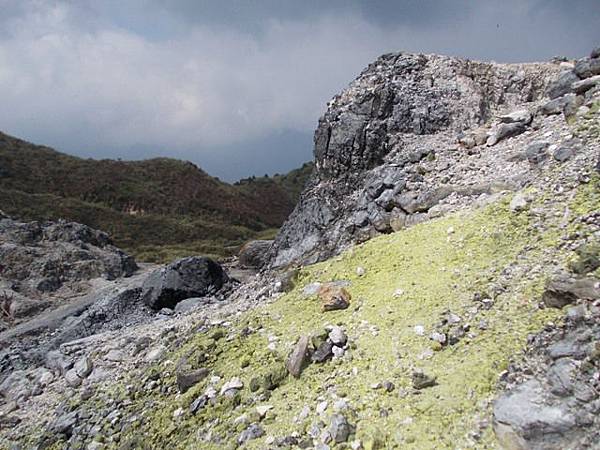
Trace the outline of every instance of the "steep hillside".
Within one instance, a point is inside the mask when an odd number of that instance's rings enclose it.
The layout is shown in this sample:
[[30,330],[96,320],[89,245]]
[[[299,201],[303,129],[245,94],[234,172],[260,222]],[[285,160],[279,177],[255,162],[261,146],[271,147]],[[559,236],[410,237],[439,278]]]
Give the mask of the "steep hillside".
[[[142,259],[161,260],[178,254],[202,252],[222,255],[244,241],[281,225],[293,207],[298,190],[296,184],[268,178],[260,183],[253,183],[243,186],[232,186],[210,176],[191,163],[164,158],[141,161],[94,160],[77,158],[20,140],[0,133],[0,204],[6,213],[32,220],[63,218],[80,222],[109,232],[117,244],[129,250]],[[305,179],[295,176],[296,183],[302,185]]]

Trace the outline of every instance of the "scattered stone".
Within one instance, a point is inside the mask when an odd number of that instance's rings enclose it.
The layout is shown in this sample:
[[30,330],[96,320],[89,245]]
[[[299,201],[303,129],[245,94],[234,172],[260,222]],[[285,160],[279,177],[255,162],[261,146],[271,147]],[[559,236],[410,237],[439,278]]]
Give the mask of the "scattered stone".
[[573,156],[574,152],[571,148],[564,146],[560,146],[553,152],[553,156],[556,161],[560,162],[564,162],[571,158]]
[[487,146],[494,146],[499,142],[505,139],[516,136],[524,132],[526,128],[524,123],[520,122],[513,123],[502,123],[496,127],[496,128],[487,139]]
[[414,389],[420,390],[431,387],[435,386],[437,384],[436,377],[432,377],[420,371],[414,371],[412,375],[412,381]]
[[77,361],[74,366],[75,373],[78,377],[83,379],[88,377],[91,373],[93,369],[93,364],[91,359],[87,355]]
[[62,434],[67,436],[71,436],[73,429],[77,424],[79,420],[79,415],[78,411],[74,411],[69,413],[62,415],[58,417],[50,424],[48,428],[50,432],[57,434]]
[[287,369],[291,375],[295,377],[299,377],[309,358],[309,338],[306,336],[301,336],[289,357],[286,365]]
[[347,340],[348,339],[346,334],[342,328],[338,326],[334,326],[329,333],[328,336],[332,343],[338,346],[342,347],[346,344]]
[[600,58],[585,58],[577,61],[573,70],[576,75],[580,78],[584,79],[588,79],[592,77],[600,75]]
[[256,410],[258,414],[261,419],[265,417],[269,411],[273,409],[273,406],[271,405],[260,405],[256,407]]
[[550,144],[547,142],[541,141],[537,141],[532,143],[528,146],[526,150],[526,154],[527,158],[532,165],[535,165],[539,164],[546,159],[548,155],[546,151]]
[[340,358],[345,354],[345,350],[342,348],[334,345],[332,348],[332,353],[334,358]]
[[349,308],[351,297],[350,293],[344,288],[329,283],[320,287],[318,294],[322,303],[322,312],[331,311]]
[[210,372],[208,368],[200,368],[193,370],[178,370],[176,374],[176,382],[180,393],[184,393],[192,387],[202,380],[207,377]]
[[513,212],[519,212],[523,211],[527,209],[528,203],[528,199],[523,193],[519,192],[518,193],[514,195],[509,205],[509,209]]
[[551,99],[555,99],[571,92],[572,92],[571,87],[573,83],[579,81],[579,77],[571,70],[568,70],[561,73],[557,80],[556,80],[549,85],[547,92],[548,97]]
[[333,356],[333,343],[328,339],[323,342],[319,346],[313,353],[311,357],[312,362],[318,363],[322,363],[329,359]]
[[239,264],[243,267],[248,268],[259,269],[263,267],[268,260],[269,255],[269,251],[273,243],[273,240],[254,240],[243,245],[238,254]]
[[430,334],[430,339],[441,344],[442,345],[446,344],[447,340],[447,338],[445,334],[444,333],[434,332]]
[[77,374],[75,369],[70,369],[65,375],[65,380],[69,386],[73,387],[77,387],[81,385],[82,381],[82,380]]
[[115,349],[111,349],[105,356],[106,361],[117,362],[122,362],[126,360],[127,358],[124,352],[120,350]]
[[505,115],[499,116],[499,120],[503,123],[509,124],[516,123],[522,123],[526,125],[530,124],[533,118],[532,114],[528,110],[525,109],[521,110],[517,110]]
[[223,385],[220,391],[220,395],[229,395],[236,392],[236,391],[241,390],[244,386],[244,384],[240,378],[236,377],[234,377],[228,382]]
[[64,355],[58,350],[52,350],[46,354],[45,360],[45,364],[47,368],[54,371],[59,373],[60,375],[64,375],[69,369],[73,367],[73,363],[72,359]]
[[417,325],[415,326],[414,327],[414,331],[416,335],[420,336],[424,336],[425,334],[425,327],[421,325]]
[[156,362],[160,360],[162,358],[166,351],[166,347],[162,345],[159,345],[149,350],[144,359],[145,362],[150,363]]
[[352,426],[348,422],[345,416],[341,414],[334,414],[331,419],[329,428],[329,432],[332,438],[335,443],[339,443],[346,442],[353,431]]
[[193,415],[194,414],[198,411],[203,408],[208,404],[209,398],[207,395],[202,395],[198,397],[190,404],[190,411]]
[[382,384],[383,389],[387,392],[390,393],[395,390],[395,385],[390,381],[384,381]]
[[327,401],[323,401],[319,403],[318,403],[316,407],[316,412],[318,415],[322,415],[327,410],[328,406],[328,402]]
[[238,444],[243,444],[248,441],[260,438],[264,435],[264,430],[257,424],[251,424],[248,428],[241,433],[238,439]]

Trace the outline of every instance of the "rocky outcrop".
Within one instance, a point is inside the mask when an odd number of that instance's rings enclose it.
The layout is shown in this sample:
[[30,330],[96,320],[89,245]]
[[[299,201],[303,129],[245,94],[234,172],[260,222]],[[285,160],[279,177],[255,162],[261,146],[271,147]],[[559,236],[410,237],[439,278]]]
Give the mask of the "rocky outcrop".
[[138,268],[132,257],[112,245],[107,234],[81,224],[63,221],[42,223],[36,222],[23,223],[3,216],[0,219],[0,295],[7,305],[4,320],[18,321],[50,306],[53,302],[86,292],[88,281],[97,278],[109,280],[132,275]]
[[[530,125],[534,103],[543,97],[549,84],[561,72],[557,64],[525,64],[505,65],[477,62],[441,56],[394,53],[382,56],[361,73],[351,85],[329,103],[327,112],[319,121],[314,140],[315,171],[297,206],[277,237],[272,253],[272,266],[284,266],[293,263],[313,263],[336,253],[350,244],[421,221],[434,206],[450,195],[476,194],[495,189],[494,183],[507,185],[506,173],[488,177],[486,185],[476,187],[467,173],[456,173],[456,186],[442,174],[435,180],[427,173],[451,169],[454,159],[452,153],[484,144],[491,146],[501,141],[524,132]],[[476,130],[501,112],[510,113],[520,104],[521,114],[501,117],[497,126]],[[465,136],[464,130],[475,130],[473,136]]]

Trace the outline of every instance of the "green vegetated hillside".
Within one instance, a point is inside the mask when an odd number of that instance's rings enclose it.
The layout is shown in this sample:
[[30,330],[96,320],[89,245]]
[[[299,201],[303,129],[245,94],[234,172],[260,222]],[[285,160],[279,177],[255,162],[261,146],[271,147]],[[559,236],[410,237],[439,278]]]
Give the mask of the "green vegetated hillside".
[[210,176],[192,163],[166,158],[136,161],[98,160],[77,158],[0,133],[0,207],[5,213],[27,220],[64,219],[76,221],[109,232],[117,245],[131,252],[140,260],[165,261],[188,254],[199,253],[226,256],[248,239],[272,236],[292,210],[299,194],[312,168],[311,163],[289,174],[274,177],[248,179],[233,186]]
[[[328,261],[301,269],[292,291],[274,301],[224,323],[178,339],[177,343],[161,362],[131,373],[132,381],[109,385],[78,406],[84,409],[119,402],[123,407],[125,427],[109,448],[236,448],[240,434],[251,423],[259,423],[264,434],[246,443],[244,448],[265,449],[273,439],[296,435],[302,441],[315,429],[327,427],[339,407],[355,430],[352,437],[361,440],[364,449],[400,448],[413,449],[497,448],[490,424],[490,406],[499,376],[525,345],[528,334],[539,330],[549,321],[558,319],[561,311],[538,308],[548,261],[567,265],[570,254],[560,246],[561,235],[579,232],[576,220],[561,228],[559,212],[567,206],[577,217],[600,208],[600,187],[596,178],[568,202],[554,202],[552,192],[533,191],[531,209],[545,208],[550,219],[541,226],[528,212],[510,213],[508,196],[482,209],[450,215],[366,242]],[[319,337],[327,325],[339,325],[347,332],[350,347],[341,358],[307,366],[298,379],[288,376],[284,363],[299,336]],[[347,310],[322,312],[318,297],[304,293],[309,283],[346,280],[353,300]],[[195,368],[207,367],[212,375],[181,395],[174,395],[176,380],[172,366],[183,358]],[[234,396],[216,395],[216,403],[204,404],[193,414],[189,405],[213,387],[218,392],[223,384],[238,376],[244,386]],[[451,333],[451,327],[466,326],[466,332],[454,345],[442,346],[428,337],[435,329]],[[417,370],[436,380],[436,385],[415,391],[412,378]],[[161,390],[148,390],[143,387],[156,378],[160,372]],[[442,321],[451,314],[461,320],[457,323]]]

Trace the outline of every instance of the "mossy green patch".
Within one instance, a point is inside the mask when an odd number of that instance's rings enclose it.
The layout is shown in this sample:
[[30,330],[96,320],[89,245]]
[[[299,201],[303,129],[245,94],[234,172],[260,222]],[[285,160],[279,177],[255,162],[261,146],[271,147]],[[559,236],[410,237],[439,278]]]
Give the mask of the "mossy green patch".
[[[559,249],[562,215],[556,213],[567,205],[555,205],[539,192],[530,208],[544,207],[549,214],[541,227],[534,214],[509,212],[509,197],[480,210],[448,216],[358,245],[340,256],[301,270],[294,290],[277,300],[234,319],[231,327],[215,328],[195,335],[168,358],[173,361],[185,356],[190,363],[207,367],[222,379],[214,388],[238,376],[245,385],[234,397],[218,396],[217,402],[200,409],[195,415],[189,412],[189,405],[204,392],[211,382],[209,377],[182,395],[143,393],[128,409],[141,415],[140,424],[123,433],[121,443],[141,436],[150,448],[234,448],[241,431],[250,423],[259,421],[255,407],[268,404],[274,407],[260,424],[266,435],[245,444],[247,448],[264,449],[266,436],[283,437],[295,433],[304,438],[314,422],[329,420],[335,399],[344,398],[351,408],[344,413],[356,428],[355,437],[372,448],[442,449],[461,448],[496,448],[490,424],[490,406],[499,376],[524,347],[528,335],[541,329],[549,321],[558,319],[560,311],[539,309],[538,303],[546,278],[544,261],[566,262],[568,253]],[[298,379],[286,376],[284,361],[300,335],[317,335],[329,324],[341,325],[349,336],[350,346],[343,358],[307,367]],[[307,283],[348,280],[352,299],[349,309],[322,313],[317,297],[306,297],[301,290]],[[450,312],[460,317],[466,333],[457,343],[431,349],[435,343],[428,336]],[[578,215],[600,208],[600,198],[581,193],[568,208]],[[412,373],[417,369],[437,379],[437,385],[416,391],[412,387]],[[387,380],[396,387],[390,392],[372,387]],[[330,404],[321,417],[314,408],[324,400]],[[297,417],[306,404],[311,412],[305,419]],[[173,375],[163,377],[163,385],[174,386]],[[172,414],[180,407],[186,412],[179,418]],[[417,325],[425,329],[425,335],[414,332]],[[364,275],[357,276],[356,267],[364,267]],[[487,309],[479,300],[490,297]]]

